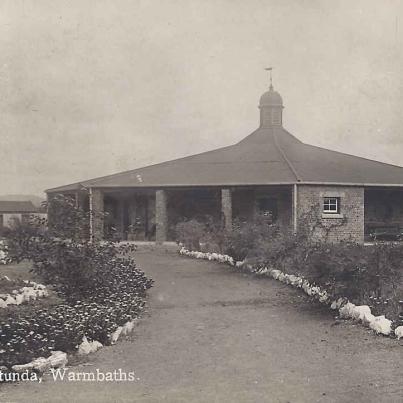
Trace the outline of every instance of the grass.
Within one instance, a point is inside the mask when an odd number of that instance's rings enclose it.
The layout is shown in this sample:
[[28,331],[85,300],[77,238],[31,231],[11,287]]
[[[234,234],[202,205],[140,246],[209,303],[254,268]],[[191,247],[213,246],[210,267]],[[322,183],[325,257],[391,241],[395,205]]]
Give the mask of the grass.
[[[13,280],[29,280],[38,281],[38,277],[29,271],[32,267],[32,262],[25,260],[19,263],[3,265],[0,265],[0,277],[6,276]],[[1,288],[0,292],[2,292]]]

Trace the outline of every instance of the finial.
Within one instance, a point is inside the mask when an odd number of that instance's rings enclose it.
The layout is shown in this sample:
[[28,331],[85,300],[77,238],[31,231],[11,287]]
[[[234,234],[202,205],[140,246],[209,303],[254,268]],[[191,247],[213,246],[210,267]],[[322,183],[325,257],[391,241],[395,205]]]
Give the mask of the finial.
[[273,90],[272,77],[272,72],[273,68],[271,67],[267,67],[269,68],[265,68],[265,70],[270,72],[270,85],[269,89],[272,90]]

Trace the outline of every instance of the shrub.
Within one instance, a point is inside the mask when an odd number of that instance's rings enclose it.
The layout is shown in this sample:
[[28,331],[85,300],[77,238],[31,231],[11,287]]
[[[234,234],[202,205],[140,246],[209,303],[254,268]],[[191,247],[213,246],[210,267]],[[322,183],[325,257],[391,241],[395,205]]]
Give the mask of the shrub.
[[278,226],[272,224],[267,220],[265,215],[259,215],[252,220],[247,222],[236,219],[233,223],[232,229],[225,234],[224,248],[223,252],[233,257],[237,260],[243,260],[246,258],[254,262],[260,261],[265,254],[264,251],[267,250],[268,245],[272,246],[272,241],[280,235],[280,231]]
[[198,219],[192,219],[180,222],[175,227],[175,233],[177,242],[182,244],[190,250],[205,250],[219,252],[222,250],[225,237],[225,232],[221,222],[216,222],[213,217],[207,215]]
[[91,212],[85,210],[77,205],[76,202],[75,196],[68,196],[61,194],[56,194],[51,196],[48,202],[43,203],[43,208],[46,208],[48,212],[48,228],[51,235],[55,237],[80,240],[89,238],[89,230],[90,226]]

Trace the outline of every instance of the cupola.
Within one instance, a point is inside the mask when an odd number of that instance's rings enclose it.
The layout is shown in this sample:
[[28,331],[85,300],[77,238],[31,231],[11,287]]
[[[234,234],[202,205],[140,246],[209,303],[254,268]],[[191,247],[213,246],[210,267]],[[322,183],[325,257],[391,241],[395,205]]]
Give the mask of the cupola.
[[259,104],[260,114],[260,127],[282,126],[282,117],[283,103],[282,98],[278,92],[274,90],[273,86],[271,83],[270,86],[269,91],[266,92],[261,96]]

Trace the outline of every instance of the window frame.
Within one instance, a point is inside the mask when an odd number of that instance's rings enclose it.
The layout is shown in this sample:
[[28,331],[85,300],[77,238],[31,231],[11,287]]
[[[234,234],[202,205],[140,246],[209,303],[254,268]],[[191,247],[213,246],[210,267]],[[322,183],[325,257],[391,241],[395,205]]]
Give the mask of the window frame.
[[[323,197],[322,208],[322,213],[328,215],[340,215],[341,213],[341,198],[336,196],[325,196]],[[335,205],[335,209],[331,209],[332,205],[334,207]]]

